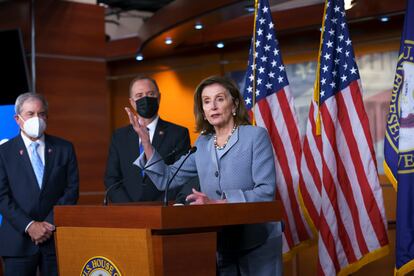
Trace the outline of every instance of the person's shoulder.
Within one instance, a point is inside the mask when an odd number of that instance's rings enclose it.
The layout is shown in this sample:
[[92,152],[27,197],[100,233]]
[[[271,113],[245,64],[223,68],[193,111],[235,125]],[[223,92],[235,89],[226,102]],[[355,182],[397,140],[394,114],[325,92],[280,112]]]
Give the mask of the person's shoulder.
[[189,130],[185,127],[168,121],[163,120],[160,118],[158,122],[158,124],[164,125],[164,127],[167,127],[173,129],[175,131],[187,131]]
[[45,135],[45,141],[46,143],[50,143],[56,145],[67,147],[73,147],[73,143],[68,140],[65,139],[57,136],[46,134]]
[[134,132],[132,125],[129,125],[131,124],[115,129],[113,132],[113,136],[120,136],[127,135],[129,133]]
[[245,133],[255,134],[259,135],[265,133],[267,133],[267,130],[264,128],[259,126],[247,125],[241,125],[239,126],[240,132]]
[[3,141],[0,145],[0,151],[6,151],[12,147],[16,144],[20,136],[20,134],[8,140],[7,139],[1,140]]
[[249,138],[253,140],[266,139],[264,138],[269,136],[267,130],[264,128],[259,126],[245,125],[241,125],[240,127],[239,125],[240,133],[239,135],[242,137]]

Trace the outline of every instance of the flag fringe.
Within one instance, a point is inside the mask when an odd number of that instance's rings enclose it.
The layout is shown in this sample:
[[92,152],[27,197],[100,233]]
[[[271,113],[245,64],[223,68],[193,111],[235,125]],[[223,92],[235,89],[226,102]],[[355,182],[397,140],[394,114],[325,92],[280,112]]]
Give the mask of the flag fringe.
[[394,276],[401,276],[405,275],[410,272],[414,270],[414,260],[411,260],[411,261],[405,264],[401,267],[398,269],[395,268],[394,272]]
[[398,182],[394,175],[393,174],[390,168],[384,159],[383,164],[384,172],[387,177],[393,186],[395,190],[396,192],[397,190]]
[[310,247],[316,244],[315,240],[311,239],[303,241],[302,242],[291,248],[290,249],[289,251],[283,254],[283,262],[287,262],[291,260],[300,250]]
[[371,252],[363,256],[362,258],[355,262],[350,264],[344,268],[339,271],[337,275],[340,276],[344,276],[349,275],[357,271],[364,266],[369,263],[377,260],[389,254],[390,250],[390,249],[389,245],[386,245]]

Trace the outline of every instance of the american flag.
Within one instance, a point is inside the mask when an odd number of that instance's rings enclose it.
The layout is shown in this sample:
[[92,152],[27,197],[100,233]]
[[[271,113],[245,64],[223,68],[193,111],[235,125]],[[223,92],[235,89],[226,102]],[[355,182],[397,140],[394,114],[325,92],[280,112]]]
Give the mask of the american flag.
[[275,154],[277,195],[277,199],[281,199],[283,206],[283,219],[285,228],[283,235],[283,251],[285,259],[291,257],[293,250],[306,241],[310,240],[310,230],[306,223],[298,202],[298,187],[301,180],[300,167],[301,150],[300,137],[293,101],[289,88],[289,84],[276,37],[268,0],[260,0],[256,12],[255,20],[256,22],[249,59],[244,96],[245,103],[258,125],[267,129],[270,136]]
[[[388,253],[388,239],[382,193],[378,178],[375,156],[367,115],[364,108],[360,83],[360,78],[346,21],[343,0],[328,0],[325,4],[324,24],[318,66],[314,98],[311,104],[307,126],[306,136],[303,145],[302,171],[304,182],[300,184],[300,190],[306,209],[318,234],[318,275],[334,275],[340,273],[346,275],[358,270],[361,266]],[[320,135],[315,134],[319,128]]]

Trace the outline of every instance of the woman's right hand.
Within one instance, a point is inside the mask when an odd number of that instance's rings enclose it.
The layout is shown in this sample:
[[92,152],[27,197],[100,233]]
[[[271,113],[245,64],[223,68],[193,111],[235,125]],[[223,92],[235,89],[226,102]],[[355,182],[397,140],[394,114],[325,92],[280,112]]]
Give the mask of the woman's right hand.
[[140,123],[139,120],[138,116],[131,111],[129,107],[125,107],[125,112],[126,110],[130,122],[133,127],[133,128],[140,138],[141,139],[141,143],[145,152],[145,154],[148,161],[152,156],[153,152],[153,151],[150,139],[149,132],[146,126]]

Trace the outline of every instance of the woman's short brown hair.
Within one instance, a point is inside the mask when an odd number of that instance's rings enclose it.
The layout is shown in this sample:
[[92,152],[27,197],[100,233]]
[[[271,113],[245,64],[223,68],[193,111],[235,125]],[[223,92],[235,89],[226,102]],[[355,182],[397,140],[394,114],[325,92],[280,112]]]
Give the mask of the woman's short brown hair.
[[245,107],[244,100],[236,84],[230,79],[226,77],[218,76],[211,76],[201,81],[201,82],[196,89],[194,95],[194,113],[196,124],[196,131],[202,134],[206,134],[215,133],[214,128],[205,118],[203,108],[202,95],[201,95],[204,88],[210,85],[214,84],[218,84],[224,87],[229,93],[232,98],[233,102],[236,107],[236,114],[234,117],[234,121],[235,125],[249,125],[250,123],[248,113]]

